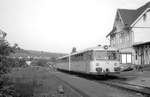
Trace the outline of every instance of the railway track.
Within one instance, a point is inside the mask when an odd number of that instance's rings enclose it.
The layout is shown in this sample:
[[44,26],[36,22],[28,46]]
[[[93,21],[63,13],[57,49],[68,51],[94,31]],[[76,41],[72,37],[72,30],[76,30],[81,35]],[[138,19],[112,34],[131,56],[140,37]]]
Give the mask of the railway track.
[[104,84],[115,87],[123,89],[134,92],[139,93],[143,95],[145,96],[143,97],[150,97],[150,88],[148,87],[146,87],[138,85],[131,84],[120,81],[116,81],[115,79],[115,81],[111,80],[112,81],[95,81],[102,84]]
[[129,91],[143,95],[142,97],[150,97],[150,87],[148,87],[137,85],[127,83],[123,81],[122,82],[123,78],[119,79],[114,79],[114,77],[110,77],[110,80],[108,76],[108,80],[107,78],[102,78],[90,76],[87,77],[86,75],[86,77],[82,76],[78,76],[84,78],[85,78],[89,80],[92,80],[96,82],[101,84],[105,84],[110,86],[118,88]]
[[[73,73],[68,73],[72,75],[72,76],[76,76],[84,78],[88,80],[91,80],[96,82],[100,84],[104,84],[114,87],[129,91],[136,93],[138,93],[144,96],[141,97],[150,97],[150,88],[149,87],[145,87],[143,86],[137,85],[126,83],[123,81],[121,80],[123,79],[118,79],[116,78],[115,80],[115,78],[111,76],[107,78],[105,78],[94,76],[88,75],[90,76],[86,75]],[[66,73],[68,72],[63,72]]]
[[120,78],[112,76],[106,76],[108,77],[103,76],[102,78],[100,77],[95,76],[97,77],[89,76],[90,77],[85,76],[87,77],[81,76],[78,77],[83,77],[87,79],[92,80],[96,82],[101,84],[105,84],[110,86],[119,88],[125,90],[133,92],[142,94],[143,95],[145,96],[143,97],[150,97],[150,87],[147,87],[139,85],[130,84],[125,82],[126,78]]

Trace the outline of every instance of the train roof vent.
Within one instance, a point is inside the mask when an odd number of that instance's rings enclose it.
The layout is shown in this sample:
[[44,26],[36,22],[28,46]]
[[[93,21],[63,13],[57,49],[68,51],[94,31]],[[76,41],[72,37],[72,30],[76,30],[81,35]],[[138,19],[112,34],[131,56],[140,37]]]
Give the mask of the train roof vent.
[[101,45],[98,45],[98,47],[101,47]]

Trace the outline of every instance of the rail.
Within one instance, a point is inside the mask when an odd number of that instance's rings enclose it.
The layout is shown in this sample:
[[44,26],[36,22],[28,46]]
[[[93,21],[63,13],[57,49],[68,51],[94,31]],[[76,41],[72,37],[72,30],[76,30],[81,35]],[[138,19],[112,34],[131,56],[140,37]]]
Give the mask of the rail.
[[119,81],[96,81],[100,83],[101,83],[112,86],[116,87],[121,88],[135,92],[137,92],[148,96],[149,97],[150,95],[150,88],[148,87],[137,85],[127,83]]

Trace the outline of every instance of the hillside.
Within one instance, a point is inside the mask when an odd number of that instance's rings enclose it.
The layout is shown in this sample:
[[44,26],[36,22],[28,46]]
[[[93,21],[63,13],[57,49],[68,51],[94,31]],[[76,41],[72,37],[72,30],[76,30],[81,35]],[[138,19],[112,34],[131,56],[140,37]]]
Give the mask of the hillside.
[[21,57],[26,57],[30,56],[35,57],[59,57],[67,54],[60,53],[48,52],[42,51],[30,50],[26,50],[20,49],[15,51],[17,52],[15,54],[11,54],[10,56]]

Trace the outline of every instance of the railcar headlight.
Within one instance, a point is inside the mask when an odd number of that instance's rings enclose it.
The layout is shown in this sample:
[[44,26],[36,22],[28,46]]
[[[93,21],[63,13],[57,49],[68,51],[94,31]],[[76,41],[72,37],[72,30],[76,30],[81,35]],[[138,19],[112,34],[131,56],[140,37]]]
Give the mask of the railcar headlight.
[[96,68],[97,73],[98,72],[102,72],[102,68],[98,67],[100,68]]
[[106,72],[110,72],[111,71],[107,68],[106,67]]

